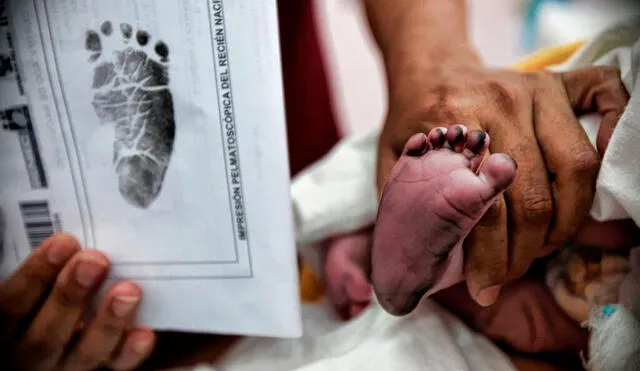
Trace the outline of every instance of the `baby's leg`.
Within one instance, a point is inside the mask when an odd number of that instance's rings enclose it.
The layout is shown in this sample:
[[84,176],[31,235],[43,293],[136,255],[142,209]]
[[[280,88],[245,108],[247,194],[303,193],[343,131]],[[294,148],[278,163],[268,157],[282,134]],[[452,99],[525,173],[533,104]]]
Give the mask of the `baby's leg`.
[[374,234],[372,254],[372,280],[374,289],[383,308],[394,315],[405,314],[413,310],[424,295],[455,284],[462,279],[462,241],[496,199],[514,180],[516,173],[516,164],[509,156],[502,154],[493,154],[486,159],[476,174],[489,143],[489,135],[483,131],[468,132],[466,127],[459,125],[449,129],[439,128],[432,130],[428,135],[420,134],[414,136],[408,141],[403,154],[394,168],[386,184],[380,203]]
[[324,257],[322,264],[326,294],[341,318],[345,320],[351,319],[359,314],[369,305],[372,292],[371,286],[366,276],[365,269],[370,259],[372,230],[368,229],[360,232],[334,238],[326,242],[323,253]]

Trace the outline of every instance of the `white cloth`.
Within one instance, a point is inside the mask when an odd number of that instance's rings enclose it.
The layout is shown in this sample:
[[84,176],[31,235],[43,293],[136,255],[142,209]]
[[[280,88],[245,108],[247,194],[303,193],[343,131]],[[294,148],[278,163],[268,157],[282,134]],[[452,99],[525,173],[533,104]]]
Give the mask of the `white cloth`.
[[[399,318],[387,315],[376,303],[349,324],[340,325],[329,318],[330,308],[309,305],[303,309],[304,337],[294,340],[246,339],[216,366],[216,370],[396,370],[456,370],[491,371],[513,370],[512,366],[500,351],[483,337],[474,333],[450,315],[429,301],[424,301],[416,312],[407,317]],[[380,132],[376,131],[347,138],[322,160],[298,176],[292,185],[298,245],[303,247],[332,236],[357,230],[371,224],[375,219],[377,200],[375,185],[376,143]],[[555,69],[564,70],[597,64],[615,65],[621,68],[625,86],[631,94],[631,100],[612,137],[597,182],[596,198],[590,214],[599,220],[610,220],[630,217],[640,223],[640,174],[637,163],[640,158],[640,82],[637,75],[640,64],[640,46],[633,46],[640,37],[640,17],[603,32],[566,63]],[[586,118],[580,121],[594,144],[598,121]],[[313,263],[315,250],[302,248],[303,255]]]
[[351,322],[342,324],[330,318],[330,309],[324,305],[303,307],[304,325],[304,335],[301,339],[285,340],[253,338],[245,340],[213,368],[202,366],[196,371],[245,371],[288,370],[313,371],[320,370],[359,370],[374,371],[405,370],[456,371],[515,371],[504,355],[486,338],[470,331],[458,320],[432,303],[424,302],[415,312],[404,318],[391,317],[377,305],[373,305]]
[[[596,185],[596,194],[590,215],[595,219],[601,221],[625,219],[632,218],[636,224],[640,226],[640,169],[637,164],[640,159],[640,82],[640,15],[605,31],[584,47],[556,70],[567,70],[596,65],[609,65],[619,67],[625,88],[630,96],[629,102],[613,133],[603,159]],[[618,371],[637,370],[640,351],[640,322],[624,308],[620,307],[611,317],[604,320],[596,310],[591,320],[590,357],[587,367],[593,371]],[[580,120],[594,146],[599,123],[598,117]]]
[[350,232],[369,226],[374,222],[377,208],[377,192],[375,183],[377,142],[379,136],[378,129],[364,134],[355,135],[342,140],[330,153],[313,165],[299,174],[294,180],[291,187],[296,231],[296,241],[304,258],[319,273],[317,250],[311,245],[328,237]]
[[[603,159],[596,186],[596,196],[590,213],[594,219],[602,221],[631,218],[640,226],[640,170],[637,165],[640,157],[640,85],[638,74],[640,70],[640,17],[636,17],[628,21],[606,30],[556,70],[566,70],[595,65],[611,65],[620,68],[623,83],[630,96],[630,101],[611,138]],[[581,120],[594,143],[597,130],[598,120]]]
[[[640,370],[640,324],[629,310],[620,305],[618,306],[608,306],[609,310],[606,315],[604,312],[594,313],[590,321],[589,326],[591,331],[590,350],[590,359],[587,366],[588,370],[593,371],[635,371]],[[615,311],[611,314],[611,309]]]

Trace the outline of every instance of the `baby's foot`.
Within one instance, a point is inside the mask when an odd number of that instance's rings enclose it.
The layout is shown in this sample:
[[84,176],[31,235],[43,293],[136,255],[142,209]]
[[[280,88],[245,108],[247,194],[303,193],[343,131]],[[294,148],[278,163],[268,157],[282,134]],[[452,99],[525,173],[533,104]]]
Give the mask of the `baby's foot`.
[[339,316],[346,321],[358,315],[369,305],[372,293],[371,286],[367,279],[364,268],[370,259],[371,239],[371,230],[365,231],[332,239],[325,246],[323,266],[326,291],[327,295]]
[[415,308],[423,296],[450,286],[462,280],[463,266],[462,241],[496,199],[514,181],[517,166],[509,156],[502,154],[493,154],[486,159],[476,174],[489,143],[489,135],[483,131],[468,131],[465,126],[459,125],[447,129],[438,128],[431,131],[428,135],[418,134],[410,138],[399,161],[395,166],[386,184],[380,203],[374,234],[372,254],[372,280],[374,289],[382,307],[394,315],[407,314]]

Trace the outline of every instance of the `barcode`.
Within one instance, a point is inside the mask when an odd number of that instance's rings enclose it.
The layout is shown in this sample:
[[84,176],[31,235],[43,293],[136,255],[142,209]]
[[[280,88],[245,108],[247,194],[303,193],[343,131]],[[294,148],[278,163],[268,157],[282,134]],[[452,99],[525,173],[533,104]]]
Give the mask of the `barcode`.
[[29,245],[33,249],[37,248],[45,239],[52,235],[55,231],[53,219],[51,215],[49,205],[47,201],[31,201],[18,203],[20,210]]

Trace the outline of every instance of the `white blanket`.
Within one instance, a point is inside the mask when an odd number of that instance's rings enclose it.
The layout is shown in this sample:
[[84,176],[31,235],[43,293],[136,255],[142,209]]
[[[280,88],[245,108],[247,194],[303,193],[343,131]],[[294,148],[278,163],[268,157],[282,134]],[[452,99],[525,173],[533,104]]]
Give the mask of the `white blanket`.
[[291,340],[250,339],[241,344],[217,366],[215,370],[234,371],[295,370],[313,371],[318,370],[365,370],[369,371],[408,370],[452,371],[513,371],[512,367],[504,355],[486,338],[470,331],[458,320],[434,304],[426,302],[410,315],[402,319],[389,316],[377,305],[372,306],[351,322],[342,325],[329,318],[329,308],[322,306],[305,308],[305,334],[301,339]]
[[[566,70],[595,65],[611,65],[620,68],[623,83],[630,96],[630,101],[612,136],[607,150],[603,159],[596,186],[596,195],[590,214],[597,220],[602,221],[631,218],[640,226],[640,171],[638,167],[640,156],[640,93],[640,81],[638,74],[640,70],[640,16],[606,31],[557,69]],[[582,124],[594,143],[598,122],[597,118],[582,120]]]
[[[374,304],[359,317],[347,324],[341,325],[329,317],[329,308],[308,306],[304,310],[305,335],[299,340],[246,339],[215,368],[223,370],[441,370],[454,371],[458,370],[491,371],[512,370],[512,366],[500,351],[484,338],[474,333],[431,302],[425,301],[413,315],[402,318],[391,317]],[[349,232],[368,226],[374,221],[377,204],[375,185],[375,161],[378,130],[366,134],[353,136],[342,141],[329,155],[295,179],[292,186],[298,243],[303,247],[333,235]],[[640,172],[637,167],[640,156],[640,81],[637,75],[640,65],[640,22],[640,18],[618,25],[602,33],[566,63],[555,69],[564,70],[593,65],[613,65],[621,68],[624,83],[631,96],[631,100],[612,137],[597,182],[596,198],[590,214],[599,221],[632,217],[640,225]],[[594,144],[599,120],[585,117],[581,123]],[[314,262],[314,250],[302,248],[302,252],[310,262]]]

